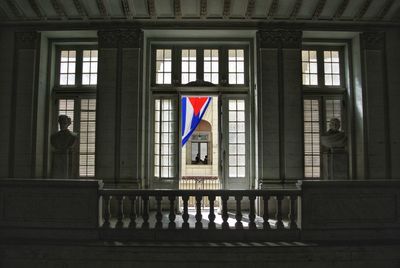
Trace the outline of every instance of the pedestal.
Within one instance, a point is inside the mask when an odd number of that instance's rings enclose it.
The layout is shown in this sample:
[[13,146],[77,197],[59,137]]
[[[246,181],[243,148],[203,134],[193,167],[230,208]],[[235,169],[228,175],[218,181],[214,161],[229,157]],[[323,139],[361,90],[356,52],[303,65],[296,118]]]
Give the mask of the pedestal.
[[53,178],[62,179],[67,179],[71,177],[71,172],[70,153],[68,152],[54,152],[53,155],[52,176]]
[[322,178],[326,180],[347,180],[349,171],[348,162],[348,154],[346,150],[342,148],[330,148],[329,152],[323,152]]

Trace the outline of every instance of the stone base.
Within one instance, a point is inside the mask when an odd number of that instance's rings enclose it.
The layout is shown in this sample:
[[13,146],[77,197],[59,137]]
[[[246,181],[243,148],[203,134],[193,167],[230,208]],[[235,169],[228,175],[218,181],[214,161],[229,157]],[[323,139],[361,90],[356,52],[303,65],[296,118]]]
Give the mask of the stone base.
[[348,153],[343,149],[339,149],[331,148],[330,151],[323,153],[322,174],[322,178],[326,180],[347,180],[349,177],[348,172],[349,174],[348,159]]

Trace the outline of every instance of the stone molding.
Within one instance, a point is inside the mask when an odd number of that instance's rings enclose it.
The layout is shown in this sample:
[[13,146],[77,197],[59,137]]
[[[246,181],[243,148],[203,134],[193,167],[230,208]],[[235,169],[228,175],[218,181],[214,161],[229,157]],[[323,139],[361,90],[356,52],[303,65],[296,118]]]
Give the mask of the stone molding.
[[360,35],[361,45],[362,49],[373,50],[383,50],[385,47],[385,33],[383,32],[365,32]]
[[98,31],[99,44],[99,48],[119,48],[117,47],[126,48],[140,48],[142,45],[142,30],[137,28],[133,29],[129,29],[107,30],[102,30]]
[[197,81],[193,81],[186,84],[186,86],[199,87],[211,87],[216,86],[216,85],[210,82],[202,80],[195,80]]
[[31,32],[18,32],[15,34],[16,46],[19,49],[34,49],[37,47],[39,39],[40,39],[40,33],[33,31]]
[[259,30],[257,34],[258,40],[258,44],[260,48],[301,48],[302,36],[302,31],[296,30]]

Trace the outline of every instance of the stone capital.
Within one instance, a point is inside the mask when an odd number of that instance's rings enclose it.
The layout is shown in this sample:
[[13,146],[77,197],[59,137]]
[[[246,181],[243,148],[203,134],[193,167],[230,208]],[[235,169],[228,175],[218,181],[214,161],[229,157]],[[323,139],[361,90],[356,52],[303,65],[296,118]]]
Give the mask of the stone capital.
[[137,48],[141,47],[142,39],[142,30],[141,30],[137,28],[133,29],[129,29],[121,30],[120,33],[120,46],[123,48]]
[[118,47],[119,39],[119,30],[102,30],[98,31],[98,42],[99,48],[116,48]]
[[298,30],[259,30],[257,34],[258,44],[259,48],[299,48],[300,50],[302,39],[302,32]]
[[40,38],[40,33],[33,31],[29,32],[18,32],[15,34],[16,46],[19,49],[34,49],[38,46],[38,42]]
[[362,49],[373,50],[383,50],[385,47],[385,33],[383,32],[365,32],[360,35],[360,37],[361,45]]
[[120,48],[118,47],[127,48],[137,48],[141,47],[142,39],[142,31],[138,28],[131,28],[133,29],[128,29],[106,30],[102,30],[98,31],[99,48]]

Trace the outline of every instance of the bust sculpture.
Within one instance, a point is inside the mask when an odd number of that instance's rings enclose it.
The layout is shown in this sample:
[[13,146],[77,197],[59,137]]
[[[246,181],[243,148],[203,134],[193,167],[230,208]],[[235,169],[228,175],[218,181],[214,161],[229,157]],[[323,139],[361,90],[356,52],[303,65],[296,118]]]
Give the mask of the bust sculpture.
[[76,133],[71,132],[68,128],[69,125],[71,125],[71,118],[66,115],[61,115],[58,117],[58,121],[60,128],[60,130],[56,133],[51,136],[51,144],[57,153],[58,152],[67,152],[68,150],[73,148],[77,142],[78,137]]
[[58,118],[58,122],[60,127],[59,131],[51,136],[50,141],[53,148],[53,156],[52,177],[59,179],[68,179],[74,177],[76,167],[75,167],[74,163],[73,150],[78,140],[78,136],[74,133],[69,130],[68,127],[71,123],[71,118],[65,115],[60,115]]
[[326,134],[321,136],[321,144],[325,147],[330,149],[339,148],[340,148],[344,149],[346,147],[347,139],[344,132],[339,130],[341,124],[339,119],[337,118],[332,118],[329,123],[329,129]]

